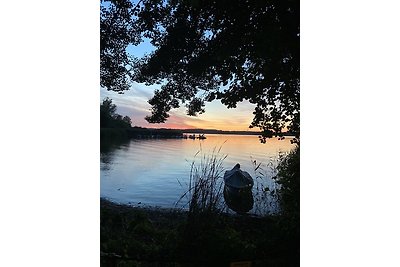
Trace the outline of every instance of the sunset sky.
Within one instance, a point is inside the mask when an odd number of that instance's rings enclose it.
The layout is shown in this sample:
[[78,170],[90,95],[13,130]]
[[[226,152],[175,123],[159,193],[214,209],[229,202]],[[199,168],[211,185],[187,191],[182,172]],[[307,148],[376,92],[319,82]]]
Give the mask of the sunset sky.
[[[144,117],[151,114],[151,105],[147,102],[154,94],[154,90],[160,87],[160,85],[147,86],[143,84],[133,83],[130,90],[120,94],[100,88],[100,93],[101,101],[106,97],[110,97],[117,106],[117,113],[131,118],[133,126],[137,126],[151,128],[173,128],[180,129],[199,128],[208,129],[231,130],[259,130],[257,129],[249,129],[248,127],[252,121],[254,108],[255,106],[246,101],[239,103],[235,109],[228,109],[218,100],[206,104],[205,108],[206,112],[195,117],[186,115],[186,110],[184,106],[171,110],[170,115],[166,123],[156,124],[151,124],[146,121]],[[127,51],[136,57],[140,57],[147,53],[152,52],[154,48],[147,40],[136,47],[132,46],[128,47]]]
[[123,116],[127,115],[131,118],[133,126],[138,126],[152,128],[178,128],[182,129],[197,128],[209,129],[232,130],[250,130],[248,127],[252,121],[253,115],[254,105],[247,102],[238,103],[237,109],[228,109],[218,101],[207,103],[205,108],[206,112],[197,116],[187,116],[185,107],[180,107],[179,109],[171,110],[170,115],[166,123],[156,124],[151,124],[146,121],[144,117],[151,114],[150,110],[151,105],[146,102],[152,97],[155,86],[148,87],[142,84],[134,83],[129,91],[127,91],[123,94],[119,94],[114,92],[101,89],[101,99],[108,97],[112,99],[113,103],[117,105],[117,112]]

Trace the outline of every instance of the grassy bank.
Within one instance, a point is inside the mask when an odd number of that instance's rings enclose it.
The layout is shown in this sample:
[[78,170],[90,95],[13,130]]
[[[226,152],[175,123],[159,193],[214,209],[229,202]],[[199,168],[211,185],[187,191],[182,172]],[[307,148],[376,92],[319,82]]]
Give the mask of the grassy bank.
[[298,252],[291,239],[286,238],[280,227],[280,221],[278,217],[255,217],[220,214],[217,216],[209,215],[198,220],[195,225],[189,222],[187,213],[172,210],[135,208],[123,205],[118,205],[102,199],[101,204],[101,266],[229,266],[230,262],[251,261],[253,266],[297,266],[298,258]]

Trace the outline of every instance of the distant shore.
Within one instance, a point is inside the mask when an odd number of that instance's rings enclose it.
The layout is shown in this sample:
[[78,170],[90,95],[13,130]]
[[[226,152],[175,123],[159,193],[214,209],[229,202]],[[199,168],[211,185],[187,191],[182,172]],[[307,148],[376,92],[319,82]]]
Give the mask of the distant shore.
[[181,130],[185,133],[204,134],[221,134],[240,135],[261,135],[261,132],[253,131],[228,131],[212,129],[183,129],[185,130]]
[[[124,128],[100,128],[101,139],[112,139],[119,138],[117,139],[126,138],[184,138],[184,134],[215,134],[238,135],[252,135],[261,136],[262,133],[258,131],[230,131],[211,129],[180,129],[158,128],[146,128],[140,127],[134,126],[136,127]],[[290,133],[283,133],[283,135],[288,136],[294,136]]]

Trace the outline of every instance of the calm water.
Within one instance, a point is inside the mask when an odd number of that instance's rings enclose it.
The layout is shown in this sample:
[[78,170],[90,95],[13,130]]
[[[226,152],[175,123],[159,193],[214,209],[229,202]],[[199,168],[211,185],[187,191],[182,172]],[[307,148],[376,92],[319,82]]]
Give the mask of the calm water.
[[[133,140],[110,149],[102,149],[100,162],[101,186],[101,196],[115,202],[139,206],[154,206],[170,208],[175,206],[176,202],[185,191],[190,174],[190,167],[192,162],[200,163],[201,155],[209,155],[215,147],[221,148],[219,155],[228,157],[222,162],[225,170],[231,169],[236,163],[240,163],[241,169],[247,171],[254,179],[261,171],[265,179],[258,178],[254,180],[261,181],[266,185],[273,186],[273,182],[270,178],[273,173],[271,166],[275,164],[279,151],[287,152],[295,146],[290,143],[290,137],[280,141],[275,138],[268,140],[266,144],[261,144],[257,136],[241,135],[216,135],[208,134],[206,140],[178,139],[167,139]],[[254,160],[258,163],[262,163],[259,169],[255,173]],[[198,151],[202,151],[196,157],[195,155]],[[255,189],[257,184],[255,181]]]

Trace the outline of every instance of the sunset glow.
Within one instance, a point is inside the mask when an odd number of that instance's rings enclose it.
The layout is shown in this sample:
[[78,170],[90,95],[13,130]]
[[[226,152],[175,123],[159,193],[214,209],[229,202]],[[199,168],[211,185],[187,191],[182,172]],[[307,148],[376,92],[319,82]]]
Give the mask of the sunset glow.
[[171,110],[170,115],[166,123],[154,124],[148,123],[144,118],[151,113],[151,107],[147,101],[153,96],[155,87],[154,86],[148,87],[141,84],[135,83],[130,90],[123,94],[107,91],[101,88],[100,93],[101,100],[107,97],[111,98],[117,107],[117,113],[131,118],[133,126],[152,128],[194,129],[196,128],[207,129],[230,130],[246,131],[249,130],[259,130],[257,129],[249,129],[253,116],[254,105],[247,102],[238,103],[237,109],[229,109],[218,101],[207,103],[205,108],[206,112],[197,116],[190,116],[186,115],[186,110],[184,106],[180,107],[179,109]]
[[[239,103],[235,109],[229,109],[217,100],[210,103],[207,102],[205,108],[206,112],[197,116],[190,116],[186,115],[186,109],[182,105],[179,109],[171,110],[169,119],[164,123],[156,124],[149,124],[144,118],[151,113],[151,106],[147,101],[154,96],[154,89],[159,89],[161,85],[144,86],[146,85],[133,82],[130,90],[120,94],[100,88],[101,101],[106,97],[111,98],[117,107],[117,112],[124,116],[129,116],[132,121],[132,126],[136,126],[148,128],[192,129],[199,128],[203,129],[234,130],[242,131],[255,130],[259,130],[249,128],[253,118],[253,112],[255,106],[246,101]],[[126,49],[130,54],[137,57],[141,57],[152,52],[155,48],[151,44],[148,39],[145,38],[143,43],[138,46],[130,46]]]

